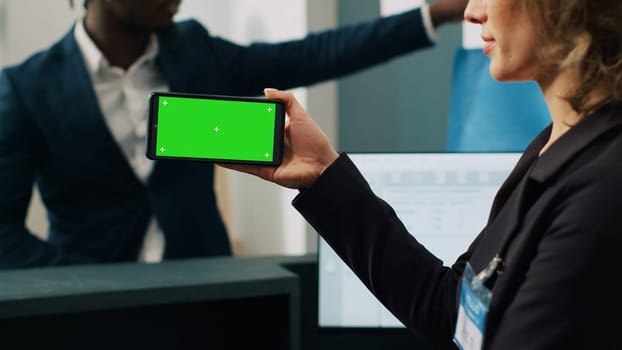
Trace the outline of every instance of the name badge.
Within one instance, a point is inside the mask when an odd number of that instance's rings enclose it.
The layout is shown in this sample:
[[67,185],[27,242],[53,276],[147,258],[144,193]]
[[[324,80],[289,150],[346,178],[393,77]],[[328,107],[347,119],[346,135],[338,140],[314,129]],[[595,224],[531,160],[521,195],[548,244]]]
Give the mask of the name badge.
[[475,274],[470,264],[467,263],[461,284],[460,303],[454,339],[455,344],[462,350],[481,350],[482,348],[486,321],[492,292],[483,284],[485,280]]

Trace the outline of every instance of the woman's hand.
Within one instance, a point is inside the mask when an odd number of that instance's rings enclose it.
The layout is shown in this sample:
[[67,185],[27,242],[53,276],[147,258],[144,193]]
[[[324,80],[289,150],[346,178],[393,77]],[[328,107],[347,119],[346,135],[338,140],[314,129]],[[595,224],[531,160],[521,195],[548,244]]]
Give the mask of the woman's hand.
[[301,189],[310,187],[329,165],[337,159],[339,155],[331,145],[325,134],[302,107],[291,92],[285,92],[273,89],[265,89],[264,92],[267,98],[282,100],[285,104],[288,118],[285,125],[283,160],[278,167],[231,164],[218,164],[223,167],[252,174],[264,179],[289,188]]

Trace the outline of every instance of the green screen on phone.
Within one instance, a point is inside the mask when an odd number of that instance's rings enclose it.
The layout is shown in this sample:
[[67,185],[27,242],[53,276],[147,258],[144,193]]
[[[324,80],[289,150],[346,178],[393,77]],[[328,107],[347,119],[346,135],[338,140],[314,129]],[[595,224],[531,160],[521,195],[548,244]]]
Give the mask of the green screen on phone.
[[272,163],[275,159],[275,142],[277,118],[277,104],[271,101],[243,101],[235,100],[157,95],[157,125],[154,129],[156,133],[155,141],[155,149],[150,152],[157,157],[166,157],[261,162]]

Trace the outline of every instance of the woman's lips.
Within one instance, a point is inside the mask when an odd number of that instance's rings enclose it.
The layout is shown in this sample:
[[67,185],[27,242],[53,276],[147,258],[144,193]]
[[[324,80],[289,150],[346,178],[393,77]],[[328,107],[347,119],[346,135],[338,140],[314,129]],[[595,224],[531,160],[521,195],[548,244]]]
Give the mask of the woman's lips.
[[484,36],[482,34],[482,39],[485,43],[485,45],[483,49],[484,54],[488,55],[495,43],[495,41],[493,38]]

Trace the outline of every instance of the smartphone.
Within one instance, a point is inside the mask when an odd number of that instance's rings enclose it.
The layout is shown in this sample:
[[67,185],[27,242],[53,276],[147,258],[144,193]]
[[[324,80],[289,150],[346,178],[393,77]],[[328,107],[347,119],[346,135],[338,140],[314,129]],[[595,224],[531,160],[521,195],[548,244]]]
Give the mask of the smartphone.
[[282,101],[272,99],[194,94],[162,92],[154,92],[149,97],[147,145],[147,157],[154,160],[167,159],[178,159],[230,163],[277,165],[282,161],[283,140],[285,117],[285,109]]

